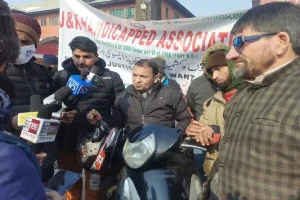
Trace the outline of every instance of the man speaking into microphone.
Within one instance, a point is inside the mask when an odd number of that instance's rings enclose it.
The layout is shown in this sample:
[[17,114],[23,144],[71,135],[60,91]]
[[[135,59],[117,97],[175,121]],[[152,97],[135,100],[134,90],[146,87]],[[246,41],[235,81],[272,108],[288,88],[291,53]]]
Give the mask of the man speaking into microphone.
[[[102,80],[98,85],[90,87],[86,93],[79,95],[72,93],[76,96],[76,100],[72,108],[78,111],[73,121],[69,120],[70,112],[62,112],[61,119],[61,123],[56,140],[59,148],[58,155],[58,164],[59,168],[81,173],[82,169],[80,164],[77,159],[76,150],[79,133],[93,130],[93,127],[87,122],[86,117],[87,114],[90,110],[95,109],[99,111],[105,117],[110,118],[114,101],[117,95],[124,91],[124,87],[123,82],[118,73],[111,71],[107,69],[105,61],[99,57],[97,52],[98,50],[96,43],[86,37],[80,36],[74,38],[69,44],[72,52],[72,57],[65,60],[62,64],[63,70],[59,71],[54,74],[53,81],[55,90],[60,88],[66,86],[69,79],[72,76],[80,75],[82,71],[87,69],[91,71],[91,75],[95,73]],[[86,195],[85,199],[91,200],[98,199],[107,194],[99,194],[100,180],[100,176],[86,172],[86,186],[85,191]],[[82,193],[82,182],[77,182],[67,193],[67,199],[77,200],[81,199]]]

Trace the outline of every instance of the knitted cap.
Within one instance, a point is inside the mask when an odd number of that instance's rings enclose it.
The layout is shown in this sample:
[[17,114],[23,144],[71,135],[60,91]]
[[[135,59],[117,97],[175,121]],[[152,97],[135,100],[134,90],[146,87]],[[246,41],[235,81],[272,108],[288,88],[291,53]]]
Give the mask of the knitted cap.
[[158,72],[162,74],[165,74],[164,69],[165,71],[166,66],[166,62],[165,58],[161,56],[157,56],[157,57],[150,59],[151,60],[155,62],[158,66]]
[[205,62],[204,66],[207,71],[209,71],[215,67],[222,66],[227,66],[226,53],[224,50],[220,50],[216,51],[210,54],[210,56],[208,56]]
[[[234,62],[226,60],[226,54],[229,52],[230,48],[226,45],[222,43],[218,43],[220,44],[215,44],[210,47],[204,54],[202,58],[202,63],[204,66],[206,70],[211,68],[208,67],[213,67],[214,64],[221,64],[219,65],[214,65],[216,66],[227,65],[229,69],[231,80],[231,82],[226,90],[226,92],[234,89],[238,89],[242,87],[243,87],[243,82],[241,78],[240,77],[236,77],[234,73],[233,74],[234,66],[235,68]],[[216,60],[216,59],[220,59],[221,60]],[[210,77],[211,79],[213,78],[211,77]],[[207,66],[208,68],[205,67]]]
[[17,13],[13,13],[12,15],[14,19],[15,23],[15,27],[17,31],[20,31],[25,33],[29,35],[33,40],[35,44],[36,47],[39,42],[39,41],[41,34],[41,28],[38,22],[33,18],[29,16],[23,14]]

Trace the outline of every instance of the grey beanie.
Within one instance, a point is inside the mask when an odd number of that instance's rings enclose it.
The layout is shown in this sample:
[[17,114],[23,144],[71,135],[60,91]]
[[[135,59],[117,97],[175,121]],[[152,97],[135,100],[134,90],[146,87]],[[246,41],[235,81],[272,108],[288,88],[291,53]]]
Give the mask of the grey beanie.
[[157,57],[150,59],[150,60],[155,62],[158,66],[158,72],[162,74],[165,74],[164,69],[165,71],[166,66],[166,62],[165,58],[161,56],[157,56]]

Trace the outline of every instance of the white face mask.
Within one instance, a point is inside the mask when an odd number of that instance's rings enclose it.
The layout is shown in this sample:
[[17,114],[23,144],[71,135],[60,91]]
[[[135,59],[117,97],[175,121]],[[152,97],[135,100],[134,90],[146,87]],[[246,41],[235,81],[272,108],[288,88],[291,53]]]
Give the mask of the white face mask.
[[33,56],[36,50],[35,45],[28,45],[30,46],[25,46],[20,48],[20,53],[18,58],[15,63],[15,64],[19,65],[27,63]]

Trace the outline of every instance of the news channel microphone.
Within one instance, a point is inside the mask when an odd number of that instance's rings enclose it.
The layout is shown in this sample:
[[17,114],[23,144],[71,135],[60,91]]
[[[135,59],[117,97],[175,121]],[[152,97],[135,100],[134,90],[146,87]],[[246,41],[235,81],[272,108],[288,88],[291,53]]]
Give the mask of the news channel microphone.
[[79,75],[71,75],[66,85],[67,86],[72,89],[74,97],[75,96],[82,96],[86,94],[88,92],[91,85],[91,82],[86,80],[85,78],[87,75],[87,71],[83,69],[79,71],[82,73]]
[[73,107],[73,106],[75,103],[77,99],[76,96],[73,95],[73,92],[71,88],[66,86],[63,86],[63,87],[56,91],[55,91],[54,95],[54,99],[59,101],[63,102],[63,104],[67,107]]
[[43,103],[43,98],[39,95],[32,95],[30,98],[30,112],[20,113],[18,115],[18,126],[23,126],[25,123],[27,117],[37,117],[37,115],[40,105],[44,104]]
[[[43,105],[51,104],[53,102],[57,101],[62,102],[62,107],[59,111],[55,112],[52,113],[52,118],[55,119],[59,119],[61,115],[61,112],[65,109],[70,106],[71,102],[70,104],[68,100],[69,98],[70,100],[73,95],[72,94],[72,90],[66,86],[63,87],[59,89],[53,94],[44,99],[43,103],[45,104]],[[68,105],[65,103],[68,102]]]
[[[27,117],[26,121],[23,127],[20,137],[26,139],[26,140],[36,144],[37,143],[41,143],[52,142],[55,140],[56,134],[57,134],[60,122],[56,120],[51,119],[52,115],[52,113],[61,110],[62,106],[62,102],[58,101],[53,101],[52,103],[45,105],[42,104],[39,108],[38,112],[37,117]],[[35,152],[40,152],[40,149],[36,149]],[[37,146],[34,148],[42,148],[42,146]]]
[[93,65],[90,70],[90,72],[87,77],[87,80],[90,81],[92,86],[97,88],[103,81],[101,76],[100,78],[99,74],[101,73],[101,71],[100,67]]
[[43,103],[43,97],[42,99],[41,95],[32,95],[30,98],[30,112],[38,112],[39,108]]

